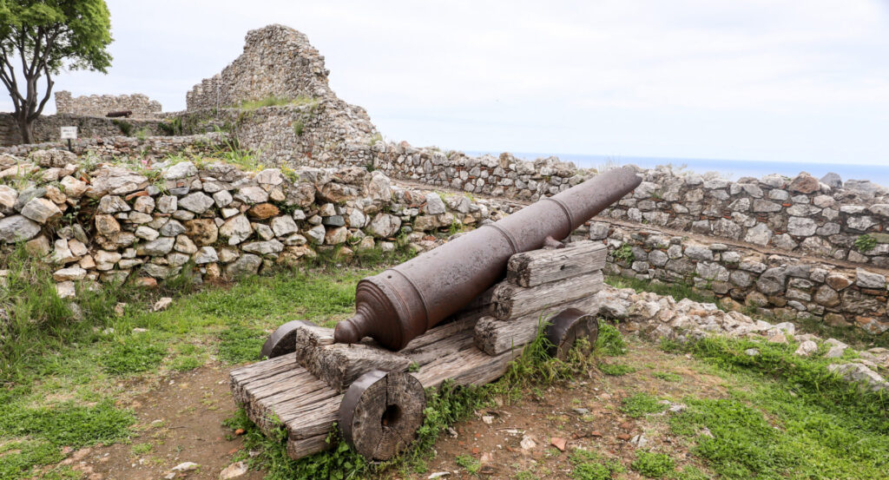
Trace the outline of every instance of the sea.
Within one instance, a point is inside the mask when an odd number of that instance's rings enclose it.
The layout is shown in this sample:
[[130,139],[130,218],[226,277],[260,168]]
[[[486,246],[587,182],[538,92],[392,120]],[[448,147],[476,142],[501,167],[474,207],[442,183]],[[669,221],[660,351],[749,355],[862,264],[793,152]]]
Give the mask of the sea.
[[[615,165],[620,166],[630,164],[645,168],[653,168],[657,166],[671,164],[675,169],[682,167],[684,171],[690,171],[700,174],[716,171],[726,180],[737,180],[743,177],[752,177],[759,178],[768,174],[777,173],[791,178],[804,171],[819,179],[830,171],[839,174],[844,181],[849,179],[868,180],[880,185],[889,187],[889,162],[885,165],[863,165],[851,163],[813,163],[712,159],[597,155],[567,154],[547,154],[524,152],[512,153],[515,157],[525,160],[533,160],[550,156],[557,156],[560,160],[573,162],[578,168],[599,168]],[[499,156],[500,152],[476,152],[465,152],[473,156],[488,154]]]

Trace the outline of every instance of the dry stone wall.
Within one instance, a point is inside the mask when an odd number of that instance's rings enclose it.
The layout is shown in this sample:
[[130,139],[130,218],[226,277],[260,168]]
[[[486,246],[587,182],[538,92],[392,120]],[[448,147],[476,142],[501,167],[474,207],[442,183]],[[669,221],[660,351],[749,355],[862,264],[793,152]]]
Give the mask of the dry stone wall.
[[[120,282],[129,280],[148,287],[180,273],[186,264],[195,264],[199,281],[247,275],[314,256],[319,249],[334,249],[345,259],[359,250],[378,248],[387,252],[403,246],[420,252],[440,245],[447,234],[506,214],[498,202],[473,201],[461,195],[449,196],[394,187],[385,175],[362,168],[243,171],[232,165],[217,162],[199,166],[189,161],[128,164],[115,163],[89,164],[66,150],[33,150],[26,159],[0,153],[0,244],[24,243],[29,251],[54,265],[54,275],[61,296],[73,296],[77,282]],[[164,155],[167,150],[137,157],[141,159]]]
[[[78,139],[87,139],[111,137],[122,135],[121,122],[129,124],[132,134],[143,130],[147,136],[156,136],[164,133],[158,125],[162,121],[158,119],[114,119],[102,117],[76,115],[68,114],[56,114],[58,115],[41,116],[34,122],[32,131],[36,143],[61,142],[60,127],[65,126],[78,126]],[[13,146],[22,144],[20,131],[12,115],[8,113],[0,113],[0,147]]]
[[151,100],[148,96],[138,93],[130,95],[94,95],[74,97],[67,91],[59,91],[54,94],[57,114],[105,117],[109,112],[131,111],[134,118],[158,118],[162,111],[162,106],[157,100]]
[[601,215],[605,217],[685,231],[808,255],[872,265],[881,268],[889,268],[889,235],[884,233],[889,213],[889,191],[865,181],[836,182],[829,185],[805,173],[791,179],[778,175],[768,175],[759,179],[743,178],[736,182],[727,181],[715,175],[677,174],[669,166],[641,172],[645,180],[639,188]]
[[859,268],[848,268],[817,261],[782,255],[769,255],[747,247],[717,243],[704,244],[640,226],[636,227],[618,226],[603,222],[596,222],[590,226],[590,238],[606,241],[609,248],[610,261],[606,270],[610,274],[650,281],[689,285],[717,297],[725,307],[736,310],[751,309],[773,317],[789,320],[814,319],[833,326],[857,326],[877,335],[889,329],[887,280],[884,275]]

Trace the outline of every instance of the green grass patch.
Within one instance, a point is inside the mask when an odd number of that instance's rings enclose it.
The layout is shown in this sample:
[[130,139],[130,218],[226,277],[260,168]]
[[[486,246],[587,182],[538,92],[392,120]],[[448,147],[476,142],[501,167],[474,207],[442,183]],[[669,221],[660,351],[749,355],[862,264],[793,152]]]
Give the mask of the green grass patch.
[[166,347],[151,343],[150,335],[143,333],[125,337],[121,342],[114,345],[99,359],[106,372],[116,375],[121,375],[145,372],[155,370],[161,363],[167,354]]
[[260,350],[268,334],[262,330],[243,326],[235,325],[220,333],[218,350],[220,359],[230,363],[241,363],[249,361],[255,361],[260,359]]
[[469,455],[464,454],[456,457],[455,462],[456,464],[464,469],[471,475],[477,475],[481,468],[481,462],[473,457]]
[[647,280],[608,275],[604,282],[616,288],[630,288],[639,292],[652,292],[660,295],[671,296],[677,301],[687,298],[700,303],[712,303],[717,304],[717,297],[696,291],[692,285],[681,283],[672,283],[654,282]]
[[660,403],[659,399],[646,393],[639,393],[627,398],[622,402],[621,411],[631,418],[640,418],[646,415],[658,413],[662,412],[668,408],[668,405]]
[[618,364],[600,363],[598,366],[599,370],[606,375],[613,376],[622,376],[636,371],[636,369],[628,365],[624,364]]
[[[708,467],[722,478],[731,479],[765,478],[879,479],[889,470],[889,421],[885,396],[846,382],[827,371],[828,359],[793,356],[795,345],[783,345],[743,339],[709,338],[687,347],[689,351],[732,377],[737,387],[731,389],[729,397],[721,399],[686,399],[687,409],[669,419],[672,433],[693,441],[692,452],[708,462]],[[757,348],[761,354],[752,358],[742,352],[749,348]]]
[[670,382],[678,382],[682,381],[682,377],[680,375],[670,372],[655,372],[650,375],[655,378]]
[[631,469],[648,478],[657,479],[664,478],[675,471],[675,461],[666,454],[657,453],[653,453],[645,451],[640,451],[636,453],[636,458],[631,465]]
[[591,451],[580,449],[574,449],[569,456],[569,461],[572,465],[573,469],[571,474],[573,479],[578,480],[607,480],[612,479],[614,475],[625,472],[625,469],[618,460],[612,459],[603,461],[599,455]]
[[599,320],[598,335],[596,343],[595,351],[600,354],[608,356],[620,356],[625,355],[628,351],[626,344],[618,328],[602,320]]

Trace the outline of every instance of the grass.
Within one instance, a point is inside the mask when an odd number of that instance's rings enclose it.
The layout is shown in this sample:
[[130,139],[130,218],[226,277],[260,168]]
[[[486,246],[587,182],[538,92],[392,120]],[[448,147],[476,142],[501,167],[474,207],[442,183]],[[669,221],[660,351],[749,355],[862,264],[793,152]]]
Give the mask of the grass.
[[616,288],[630,288],[639,292],[651,292],[666,296],[671,296],[677,301],[687,298],[700,303],[717,303],[717,298],[712,295],[705,294],[695,290],[693,286],[685,284],[654,282],[617,276],[607,276],[605,282],[610,285]]
[[631,468],[645,477],[655,479],[664,478],[675,471],[675,462],[668,455],[660,453],[655,453],[644,451],[639,451],[636,455],[636,460],[631,463]]
[[[728,398],[714,399],[690,397],[684,400],[688,409],[670,418],[669,424],[673,434],[687,439],[694,444],[693,453],[706,461],[710,469],[725,479],[762,478],[766,479],[791,478],[883,479],[889,464],[889,399],[885,395],[864,390],[833,375],[826,369],[832,360],[818,357],[804,358],[793,355],[796,345],[782,345],[750,340],[709,338],[683,349],[728,375],[733,376],[735,385]],[[762,353],[755,358],[742,354],[747,348],[756,348]]]
[[625,469],[618,460],[607,460],[603,461],[599,455],[591,451],[580,449],[574,449],[568,458],[573,467],[572,477],[576,480],[607,480],[612,479],[614,475],[625,472]]
[[[109,443],[129,438],[135,419],[131,413],[115,406],[120,399],[131,395],[130,380],[142,385],[144,378],[200,368],[214,356],[224,363],[240,363],[257,359],[259,348],[270,330],[296,317],[330,326],[354,310],[354,286],[360,278],[379,272],[380,264],[358,268],[341,263],[338,269],[324,273],[314,270],[287,270],[270,277],[249,277],[235,284],[198,290],[183,276],[150,293],[127,286],[109,286],[94,292],[82,286],[75,306],[57,296],[49,268],[41,262],[30,262],[22,249],[14,249],[3,258],[0,268],[9,270],[6,288],[0,289],[0,304],[8,313],[10,321],[0,324],[0,406],[0,478],[14,480],[33,476],[35,469],[63,460],[62,448]],[[163,312],[148,311],[157,297],[195,289],[193,294],[177,297],[172,306]],[[114,313],[114,305],[122,300],[129,304],[120,317]],[[52,469],[47,475],[65,475],[62,470]]]
[[454,463],[466,470],[467,473],[474,476],[478,474],[482,466],[480,461],[476,459],[469,455],[458,455]]
[[650,414],[660,413],[667,409],[668,405],[661,403],[659,399],[647,393],[639,393],[625,399],[622,404],[621,411],[628,416],[632,418],[640,418]]
[[619,364],[599,363],[599,370],[606,375],[613,376],[622,376],[636,371],[636,369],[628,365],[624,364]]

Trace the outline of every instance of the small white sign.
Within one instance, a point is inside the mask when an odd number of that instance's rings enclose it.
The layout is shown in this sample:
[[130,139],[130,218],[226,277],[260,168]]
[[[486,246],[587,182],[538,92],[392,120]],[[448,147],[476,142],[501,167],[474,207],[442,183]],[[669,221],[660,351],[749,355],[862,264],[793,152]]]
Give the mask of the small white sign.
[[70,139],[77,139],[77,126],[62,126],[61,129],[61,140]]

